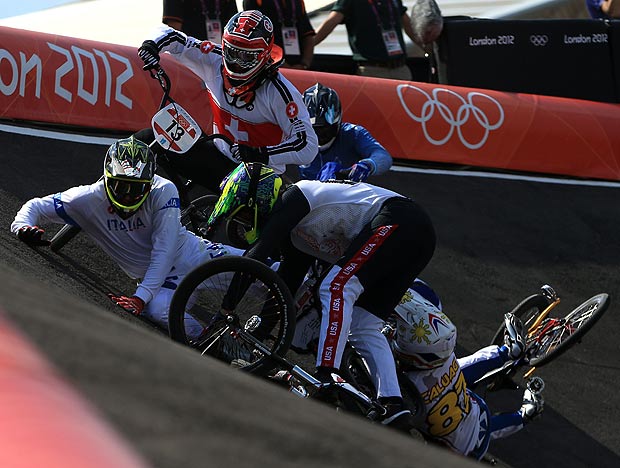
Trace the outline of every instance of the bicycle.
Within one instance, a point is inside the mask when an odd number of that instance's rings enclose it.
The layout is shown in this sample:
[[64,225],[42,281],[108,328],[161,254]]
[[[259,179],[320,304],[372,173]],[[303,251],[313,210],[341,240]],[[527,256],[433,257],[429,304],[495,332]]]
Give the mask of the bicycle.
[[[275,370],[287,370],[293,378],[286,383],[290,391],[303,398],[316,398],[329,401],[336,408],[359,415],[371,420],[378,420],[384,412],[384,407],[377,401],[367,368],[361,373],[358,368],[366,365],[351,345],[347,347],[343,361],[349,363],[348,369],[332,375],[332,382],[321,382],[309,372],[285,357],[294,337],[297,310],[305,308],[300,301],[305,292],[319,294],[310,278],[294,299],[284,282],[273,269],[258,261],[245,257],[235,257],[229,256],[215,259],[194,269],[179,285],[172,299],[169,314],[169,334],[173,340],[188,346],[205,355],[216,358],[244,371],[273,379]],[[190,327],[196,320],[205,328],[198,337],[191,337]],[[314,272],[320,274],[321,266],[317,263]],[[230,352],[241,349],[242,353]],[[419,401],[419,395],[412,402]]]
[[[517,360],[509,360],[503,366],[485,374],[468,387],[473,390],[479,385],[484,385],[488,391],[498,391],[504,389],[518,389],[519,385],[513,380],[520,370],[523,374],[519,383],[534,395],[538,395],[544,390],[544,379],[534,375],[535,370],[552,362],[582,340],[585,335],[603,315],[610,305],[609,295],[605,293],[596,294],[573,309],[564,316],[550,313],[558,310],[560,299],[554,289],[548,285],[543,285],[539,293],[529,296],[517,304],[511,312],[522,320],[526,333],[526,344],[524,356]],[[339,371],[340,376],[367,395],[372,396],[377,393],[367,365],[362,356],[357,353],[353,347],[348,346],[344,352]],[[405,405],[409,408],[413,416],[414,427],[422,432],[424,419],[426,418],[424,402],[420,391],[406,375],[409,370],[396,359],[398,380]],[[300,292],[300,313],[303,314],[312,308],[311,301],[318,299],[314,295],[317,282],[309,281]],[[395,340],[395,315],[387,321],[382,331],[388,341]],[[492,345],[503,346],[505,327],[503,322],[491,340]]]
[[[555,317],[550,314],[559,305],[561,301],[554,289],[548,285],[543,285],[538,293],[530,296],[521,301],[511,312],[522,321],[526,332],[526,348],[524,357],[517,361],[508,362],[503,368],[488,372],[475,383],[487,383],[488,390],[495,390],[511,385],[510,380],[518,370],[524,370],[523,379],[527,382],[536,369],[548,364],[563,354],[580,341],[602,316],[610,305],[609,295],[605,293],[596,294],[576,307],[563,317]],[[501,324],[492,339],[490,344],[499,345],[503,344],[505,325]]]
[[[336,408],[357,414],[371,420],[377,420],[383,413],[383,407],[370,392],[361,390],[353,383],[336,374],[332,374],[332,382],[324,382],[317,379],[309,372],[285,357],[293,338],[296,306],[288,289],[276,272],[261,262],[249,258],[228,256],[214,259],[192,271],[179,285],[172,300],[169,316],[169,332],[172,339],[194,349],[202,354],[216,358],[244,371],[266,377],[277,382],[273,369],[286,370],[293,378],[284,383],[291,392],[303,398],[316,398],[329,401]],[[204,331],[196,338],[189,337],[189,317],[204,325]],[[230,349],[245,349],[245,356],[231,353]],[[227,302],[237,304],[232,310],[225,311]],[[242,279],[231,289],[235,276]],[[226,298],[226,294],[239,295],[238,297]],[[348,352],[357,355],[351,347]]]
[[[163,92],[161,100],[157,111],[152,118],[151,125],[155,138],[148,146],[152,147],[157,143],[166,148],[166,152],[158,156],[157,165],[164,170],[168,178],[174,183],[178,190],[181,206],[181,223],[189,230],[202,237],[207,237],[207,221],[219,197],[218,195],[209,193],[191,200],[190,192],[196,185],[192,181],[181,176],[170,161],[169,151],[179,154],[187,153],[201,136],[207,140],[221,139],[229,145],[234,144],[226,135],[220,134],[203,135],[203,131],[198,124],[185,109],[170,96],[171,82],[169,77],[160,64],[154,69],[149,71],[152,78],[157,80]],[[82,230],[78,227],[67,223],[53,236],[50,242],[51,251],[58,252]],[[237,230],[232,226],[227,225],[225,229],[232,236]]]
[[[316,261],[292,303],[289,292],[281,305],[275,304],[269,310],[278,320],[265,321],[262,315],[264,308],[261,302],[255,304],[252,312],[237,311],[222,313],[223,297],[235,273],[243,272],[256,281],[275,284],[280,279],[273,270],[259,262],[244,257],[215,259],[191,273],[179,286],[172,302],[170,314],[170,335],[173,339],[197,349],[203,354],[222,359],[221,348],[216,343],[226,333],[239,343],[250,346],[249,360],[237,365],[229,355],[225,361],[250,372],[274,376],[273,369],[287,371],[286,385],[290,391],[304,398],[320,397],[325,394],[326,384],[317,380],[308,372],[284,357],[289,346],[299,353],[307,352],[311,347],[295,344],[303,334],[302,345],[312,342],[318,335],[318,287],[327,265]],[[563,317],[553,317],[550,312],[561,302],[553,288],[544,284],[540,293],[527,297],[511,311],[522,320],[528,332],[524,358],[514,361],[509,361],[502,367],[486,374],[475,382],[472,388],[484,382],[491,391],[515,386],[511,379],[519,369],[526,369],[525,384],[533,393],[541,391],[544,385],[543,380],[532,376],[534,369],[552,361],[579,341],[609,307],[609,296],[604,293],[595,295]],[[353,346],[348,345],[344,352],[338,374],[333,375],[331,404],[341,409],[372,419],[381,413],[381,406],[376,400],[376,390],[366,362]],[[426,416],[421,393],[407,376],[408,370],[396,360],[398,378],[404,402],[412,414],[415,427],[420,429]],[[189,315],[205,323],[220,323],[201,340],[190,340],[184,332],[184,320]],[[388,341],[395,340],[395,315],[387,321],[382,331]],[[306,324],[310,313],[317,313],[314,327],[288,327],[295,321],[299,320]],[[278,332],[265,334],[271,341],[266,343],[256,331],[262,322]],[[492,340],[492,344],[501,346],[504,342],[504,325],[501,325]],[[200,315],[201,307],[193,307],[207,301],[207,315]],[[272,289],[281,293],[287,288],[278,282]],[[255,293],[248,293],[251,299]],[[290,325],[283,327],[285,321]]]

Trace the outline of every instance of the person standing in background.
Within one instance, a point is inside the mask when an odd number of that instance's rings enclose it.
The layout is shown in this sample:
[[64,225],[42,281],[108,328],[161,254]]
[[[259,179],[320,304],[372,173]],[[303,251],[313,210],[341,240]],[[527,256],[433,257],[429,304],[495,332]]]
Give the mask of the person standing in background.
[[358,75],[405,80],[412,80],[412,74],[407,64],[407,58],[405,45],[402,30],[414,41],[414,34],[410,18],[401,0],[337,0],[331,10],[330,14],[318,28],[314,40],[315,46],[324,40],[338,24],[345,23],[349,42],[357,69]]
[[609,19],[620,18],[620,2],[613,0],[586,0],[586,6],[591,18],[596,19]]
[[311,65],[314,53],[314,37],[315,33],[306,11],[304,0],[243,0],[243,10],[258,10],[270,18],[274,25],[274,36],[275,44],[281,47],[284,51],[285,62],[283,67],[287,68],[308,69]]
[[205,39],[220,44],[224,27],[232,16],[234,16],[238,11],[235,0],[163,0],[163,15],[162,22],[175,29],[183,32],[190,36],[201,39]]

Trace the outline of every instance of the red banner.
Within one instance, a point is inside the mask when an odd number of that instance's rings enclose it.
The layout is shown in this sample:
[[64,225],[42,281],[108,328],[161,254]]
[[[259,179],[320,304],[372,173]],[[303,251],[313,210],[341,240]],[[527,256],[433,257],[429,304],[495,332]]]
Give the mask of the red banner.
[[433,84],[306,72],[295,70],[283,70],[301,91],[318,81],[337,90],[343,103],[344,120],[363,125],[386,147],[394,157],[471,166],[614,180],[620,179],[620,105],[571,99],[494,91]]
[[[283,69],[283,73],[302,91],[318,81],[337,90],[343,103],[345,120],[363,125],[397,158],[472,166],[613,180],[620,179],[620,105],[432,84]],[[0,118],[40,121],[109,129],[133,131],[148,126],[161,97],[160,86],[143,71],[135,48],[0,27]],[[201,80],[165,54],[161,60],[172,79],[174,98],[208,131],[211,125],[208,95]]]
[[[150,74],[142,70],[142,63],[136,54],[136,48],[9,28],[0,27],[0,118],[27,120],[107,129],[132,131],[149,126],[151,118],[158,107],[162,96],[162,91],[157,81],[150,78]],[[180,66],[168,56],[164,56],[162,62],[172,81],[172,97],[198,119],[206,128],[210,128],[209,98],[202,81],[186,68]]]

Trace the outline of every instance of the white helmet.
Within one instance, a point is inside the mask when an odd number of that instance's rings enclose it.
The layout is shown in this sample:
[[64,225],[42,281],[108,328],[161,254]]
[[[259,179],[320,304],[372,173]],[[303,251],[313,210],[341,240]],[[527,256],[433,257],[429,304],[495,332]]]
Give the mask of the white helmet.
[[429,369],[438,367],[450,357],[454,350],[456,343],[456,328],[446,315],[433,304],[412,288],[409,288],[401,300],[400,304],[395,308],[397,329],[395,339],[391,344],[396,358],[403,363],[416,368]]

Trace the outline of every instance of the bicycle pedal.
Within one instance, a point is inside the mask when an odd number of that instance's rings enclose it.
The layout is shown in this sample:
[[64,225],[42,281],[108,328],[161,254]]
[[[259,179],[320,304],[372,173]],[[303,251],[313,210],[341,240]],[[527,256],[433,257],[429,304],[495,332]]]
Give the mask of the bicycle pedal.
[[533,394],[541,394],[545,387],[545,383],[543,379],[540,377],[536,376],[531,378],[526,382],[526,388],[530,390]]

